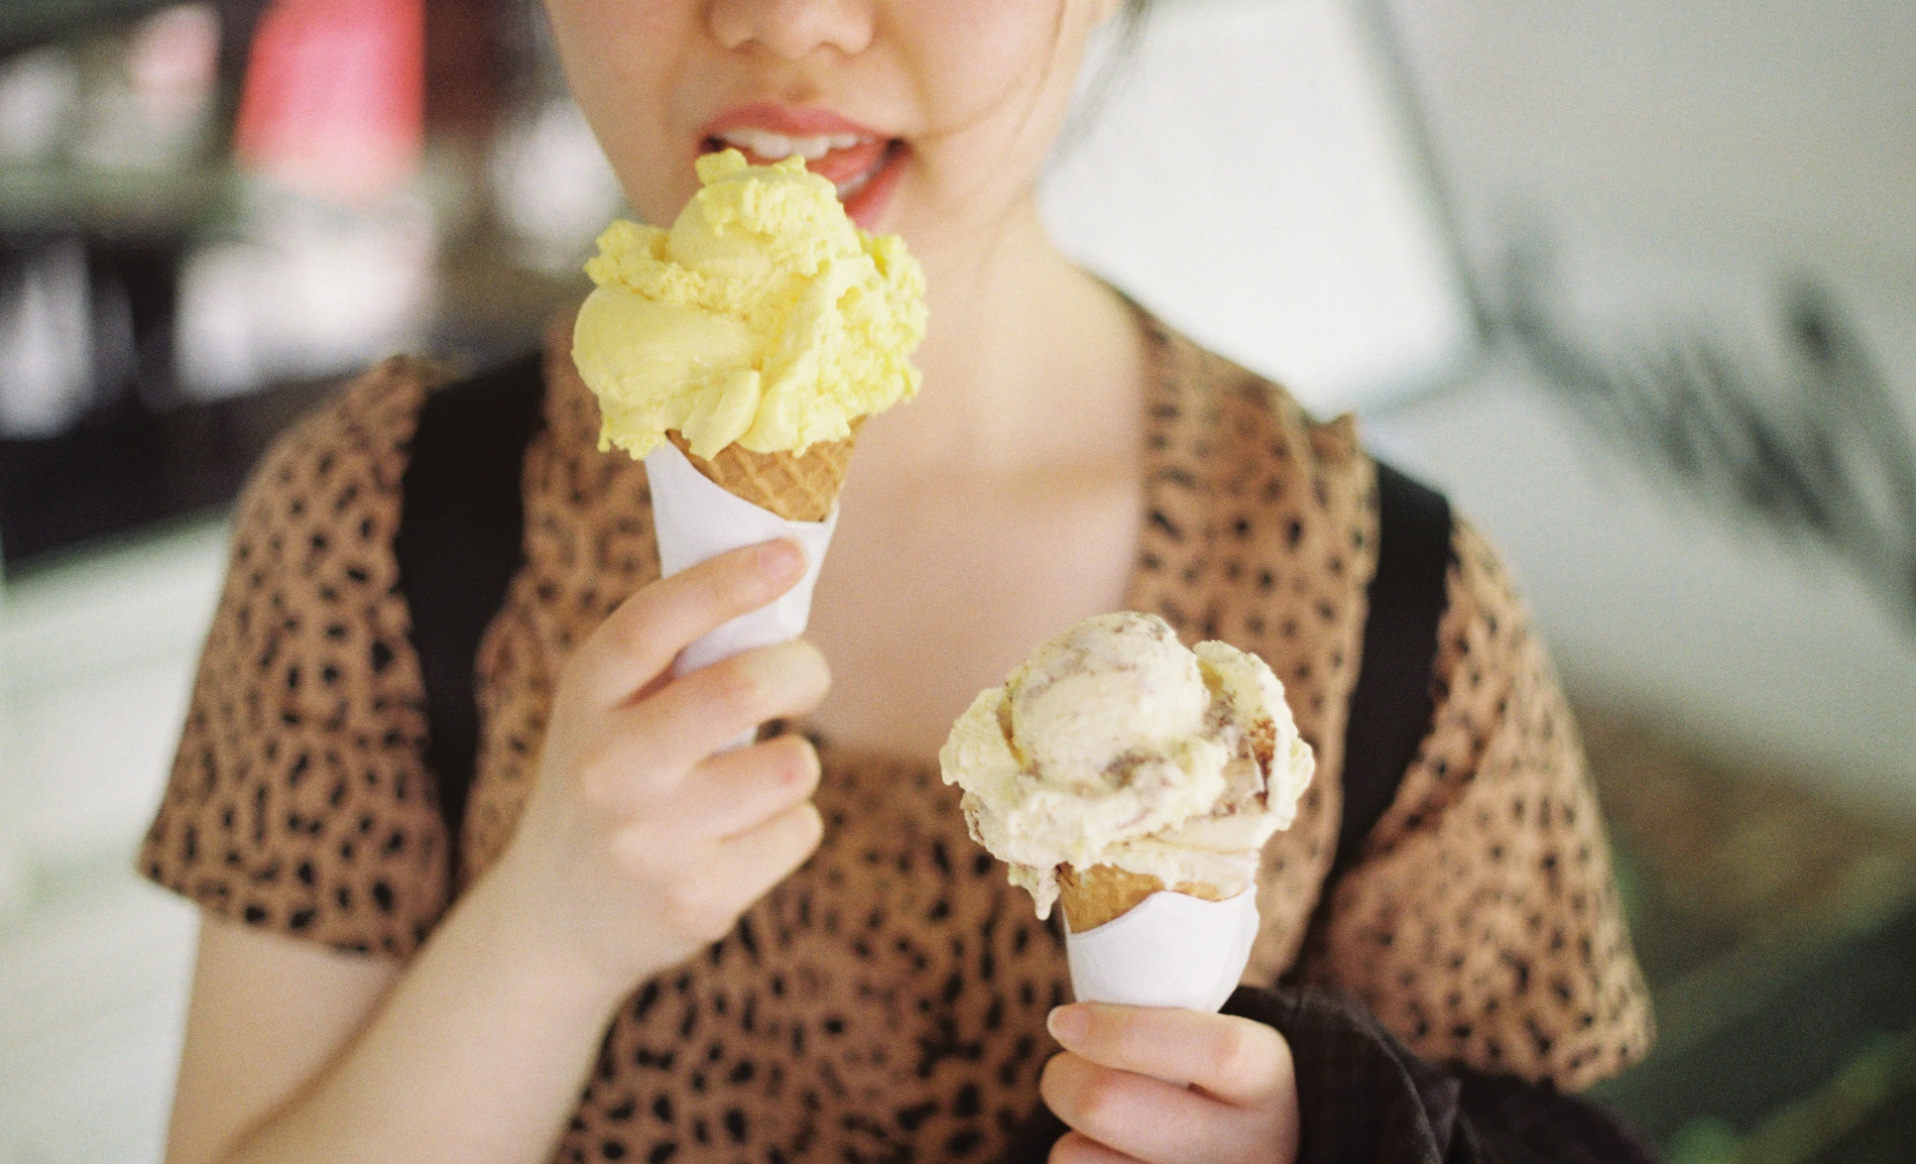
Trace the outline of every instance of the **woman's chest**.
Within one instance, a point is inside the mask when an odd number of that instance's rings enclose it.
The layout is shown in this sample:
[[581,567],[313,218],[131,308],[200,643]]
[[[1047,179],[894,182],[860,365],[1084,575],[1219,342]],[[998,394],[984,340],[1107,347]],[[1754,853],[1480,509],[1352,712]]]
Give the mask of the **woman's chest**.
[[1055,1048],[1043,1031],[1045,1014],[1066,998],[1067,979],[1059,940],[1050,926],[1035,919],[1028,896],[1008,886],[1001,868],[967,839],[956,797],[925,766],[832,763],[817,799],[827,822],[826,839],[814,859],[745,914],[732,934],[683,967],[641,985],[618,1013],[559,1157],[696,1160],[982,1159],[1037,1102],[1037,1073]]
[[981,689],[1002,683],[1006,674],[1037,643],[1090,615],[1125,606],[1137,552],[1141,505],[1133,480],[1117,473],[1030,480],[996,488],[923,485],[889,491],[881,481],[848,493],[817,591],[808,633],[833,666],[834,688],[812,721],[828,739],[890,754],[931,757],[952,723]]

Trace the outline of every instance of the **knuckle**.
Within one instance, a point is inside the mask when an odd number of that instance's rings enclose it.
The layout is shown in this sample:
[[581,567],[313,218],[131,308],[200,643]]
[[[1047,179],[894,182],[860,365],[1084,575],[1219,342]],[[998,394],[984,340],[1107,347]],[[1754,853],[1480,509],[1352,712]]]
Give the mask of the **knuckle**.
[[555,729],[561,721],[589,714],[594,686],[594,667],[591,660],[592,650],[573,650],[560,665],[553,691],[551,715]]
[[620,836],[614,851],[614,858],[618,866],[626,875],[643,884],[655,884],[670,877],[676,869],[667,847],[661,844],[650,829],[633,829]]
[[1121,1078],[1116,1072],[1099,1070],[1089,1073],[1078,1085],[1074,1103],[1078,1125],[1094,1132],[1114,1130],[1124,1109]]
[[580,802],[590,810],[620,818],[630,818],[658,794],[661,774],[629,751],[622,750],[607,739],[579,757],[575,765],[574,783]]
[[736,923],[736,911],[715,911],[705,913],[685,930],[688,935],[699,942],[708,945],[724,938],[730,933]]
[[641,591],[612,614],[600,627],[608,646],[616,654],[627,657],[648,655],[655,647],[656,621],[652,609],[656,601],[655,587],[659,584],[655,583]]
[[714,571],[708,585],[707,597],[717,609],[730,612],[754,609],[763,603],[763,584],[757,572],[747,568],[741,562],[728,561]]
[[634,660],[649,659],[662,652],[651,620],[628,619],[623,621],[612,635],[611,647],[621,658]]
[[1263,1040],[1257,1037],[1259,1029],[1251,1024],[1233,1023],[1220,1028],[1211,1041],[1209,1067],[1216,1078],[1250,1083],[1269,1073],[1269,1056]]
[[1046,1061],[1040,1073],[1039,1084],[1040,1096],[1049,1104],[1055,1107],[1067,1101],[1066,1079],[1069,1072],[1068,1052],[1059,1052]]
[[1228,1026],[1217,1031],[1209,1042],[1207,1067],[1212,1075],[1225,1079],[1237,1079],[1242,1077],[1249,1062],[1250,1055],[1246,1040],[1241,1030],[1234,1026]]
[[586,806],[601,811],[609,810],[619,805],[631,780],[623,766],[601,751],[582,757],[575,779],[579,797]]
[[1161,1036],[1154,1028],[1156,1016],[1137,1007],[1094,1005],[1089,1008],[1091,1019],[1088,1036],[1093,1045],[1102,1047],[1113,1053],[1135,1055],[1154,1047]]
[[681,881],[668,888],[662,895],[662,902],[667,919],[676,931],[702,941],[714,941],[723,936],[731,927],[733,914],[722,905],[708,887],[696,881]]
[[831,686],[832,678],[830,666],[823,652],[808,639],[794,640],[792,647],[796,654],[809,694],[821,695]]
[[709,670],[710,699],[726,712],[749,718],[761,707],[766,697],[766,679],[746,656],[738,656],[713,665]]

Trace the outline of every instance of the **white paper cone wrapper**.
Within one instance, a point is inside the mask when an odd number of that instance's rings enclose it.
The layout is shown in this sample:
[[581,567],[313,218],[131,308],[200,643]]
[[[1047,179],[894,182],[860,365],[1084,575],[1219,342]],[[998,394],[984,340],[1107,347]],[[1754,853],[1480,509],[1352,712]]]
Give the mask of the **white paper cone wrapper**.
[[1254,887],[1226,901],[1212,902],[1168,891],[1155,893],[1115,920],[1078,935],[1067,931],[1065,946],[1076,1000],[1217,1012],[1238,985],[1259,928]]
[[808,570],[802,580],[772,604],[728,622],[689,645],[678,658],[674,673],[682,674],[753,648],[790,641],[800,636],[807,624],[814,588],[837,518],[837,509],[823,522],[793,522],[731,494],[698,472],[670,441],[662,443],[645,457],[662,575],[670,576],[724,552],[781,537],[795,538],[805,549]]

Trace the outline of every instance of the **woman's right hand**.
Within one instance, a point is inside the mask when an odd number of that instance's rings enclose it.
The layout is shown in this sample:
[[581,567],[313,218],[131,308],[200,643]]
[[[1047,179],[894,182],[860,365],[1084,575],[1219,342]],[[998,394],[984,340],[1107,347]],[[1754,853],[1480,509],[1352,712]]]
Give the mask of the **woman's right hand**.
[[569,658],[557,686],[534,786],[508,849],[485,879],[513,919],[512,928],[588,972],[616,998],[638,981],[683,960],[728,932],[743,911],[810,856],[822,836],[822,820],[810,800],[820,773],[812,744],[794,733],[731,751],[719,750],[764,721],[806,714],[821,701],[831,680],[821,652],[803,640],[750,651],[674,679],[670,668],[679,651],[701,635],[780,596],[803,576],[804,556],[795,542],[772,541],[726,553],[640,590],[609,616]]

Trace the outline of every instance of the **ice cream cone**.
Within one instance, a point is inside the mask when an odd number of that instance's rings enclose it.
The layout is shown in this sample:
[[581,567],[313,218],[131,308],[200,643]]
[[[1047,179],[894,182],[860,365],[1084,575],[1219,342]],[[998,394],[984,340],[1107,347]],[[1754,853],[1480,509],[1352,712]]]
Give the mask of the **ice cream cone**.
[[801,455],[790,452],[757,453],[734,443],[723,448],[709,461],[694,454],[682,434],[671,430],[666,435],[700,473],[733,495],[792,521],[812,522],[826,520],[835,505],[844,482],[861,417],[852,423],[853,433],[843,440],[813,444]]
[[[1058,870],[1059,898],[1071,933],[1083,933],[1117,919],[1155,893],[1165,890],[1164,882],[1156,876],[1141,874],[1110,865],[1098,865],[1081,871],[1064,864]],[[1207,901],[1224,901],[1228,895],[1217,886],[1196,882],[1180,882],[1172,891]]]

